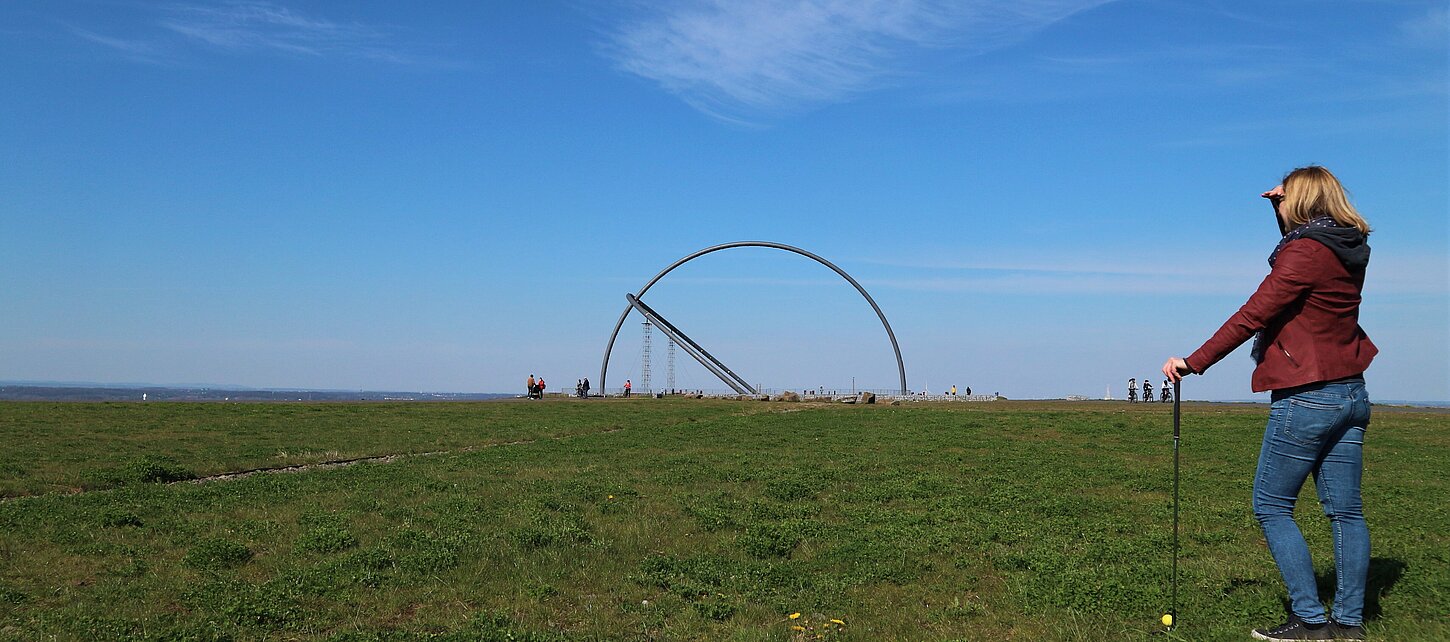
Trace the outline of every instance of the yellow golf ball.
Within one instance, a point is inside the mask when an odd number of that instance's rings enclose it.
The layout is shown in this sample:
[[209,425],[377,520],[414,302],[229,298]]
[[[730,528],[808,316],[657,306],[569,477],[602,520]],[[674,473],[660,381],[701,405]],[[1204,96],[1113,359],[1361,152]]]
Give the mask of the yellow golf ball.
[[1161,619],[1162,623],[1166,626],[1172,626],[1173,622],[1173,616],[1170,614],[1164,614]]

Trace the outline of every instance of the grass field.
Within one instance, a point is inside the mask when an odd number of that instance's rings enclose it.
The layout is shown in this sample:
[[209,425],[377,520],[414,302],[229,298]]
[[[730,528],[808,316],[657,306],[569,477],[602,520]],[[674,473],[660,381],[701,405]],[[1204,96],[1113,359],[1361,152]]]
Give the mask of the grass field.
[[[0,640],[814,640],[1146,640],[1168,605],[1171,528],[1171,415],[1167,405],[1017,402],[857,406],[643,398],[639,400],[396,404],[0,404],[0,622]],[[1248,508],[1251,476],[1267,410],[1263,407],[1185,403],[1179,629],[1164,639],[1244,640],[1248,629],[1282,620],[1285,594]],[[1450,640],[1450,482],[1450,414],[1377,408],[1366,449],[1365,499],[1374,543],[1367,631],[1377,640]],[[1308,484],[1299,511],[1327,594],[1334,578],[1327,524],[1319,510]],[[237,470],[412,452],[393,461],[196,483],[179,480]]]

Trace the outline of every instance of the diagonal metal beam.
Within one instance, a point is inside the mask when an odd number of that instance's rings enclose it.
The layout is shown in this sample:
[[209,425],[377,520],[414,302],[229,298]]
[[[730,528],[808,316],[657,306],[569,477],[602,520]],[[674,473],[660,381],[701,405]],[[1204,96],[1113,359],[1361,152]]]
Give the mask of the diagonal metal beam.
[[646,304],[631,294],[625,294],[626,298],[632,308],[638,311],[685,350],[687,354],[694,358],[739,394],[756,394],[754,388],[712,355]]

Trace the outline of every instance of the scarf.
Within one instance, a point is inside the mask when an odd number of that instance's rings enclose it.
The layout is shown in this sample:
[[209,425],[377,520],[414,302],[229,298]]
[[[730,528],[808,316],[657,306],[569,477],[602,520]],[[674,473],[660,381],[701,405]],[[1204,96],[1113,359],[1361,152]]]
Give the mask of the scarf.
[[[1302,237],[1308,230],[1316,228],[1341,227],[1331,216],[1323,215],[1312,219],[1286,233],[1268,257],[1268,263],[1272,269],[1281,250],[1289,243]],[[1251,351],[1251,356],[1256,364],[1262,363],[1267,347],[1264,340],[1264,331],[1260,330],[1255,335]]]
[[1331,216],[1324,215],[1312,219],[1285,234],[1268,258],[1268,263],[1272,269],[1281,250],[1290,242],[1300,238],[1309,230],[1314,228],[1341,227]]

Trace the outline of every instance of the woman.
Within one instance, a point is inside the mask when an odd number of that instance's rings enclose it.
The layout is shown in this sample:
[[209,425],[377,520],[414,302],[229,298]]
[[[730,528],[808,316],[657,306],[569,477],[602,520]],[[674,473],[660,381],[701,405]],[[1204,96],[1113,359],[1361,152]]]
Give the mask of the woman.
[[[1262,195],[1273,203],[1283,237],[1268,259],[1272,270],[1249,300],[1209,340],[1187,358],[1171,357],[1162,370],[1172,380],[1203,372],[1252,337],[1256,366],[1251,381],[1254,392],[1272,391],[1272,404],[1254,479],[1253,509],[1290,596],[1292,614],[1284,625],[1252,631],[1254,638],[1264,640],[1363,640],[1362,615],[1370,546],[1360,495],[1363,439],[1370,420],[1370,407],[1362,375],[1378,351],[1357,323],[1361,293],[1370,251],[1365,239],[1371,230],[1349,202],[1339,181],[1325,167],[1311,166],[1290,171],[1280,185]],[[1319,600],[1310,552],[1293,517],[1294,503],[1307,476],[1314,475],[1321,505],[1332,526],[1337,582],[1332,615]]]

